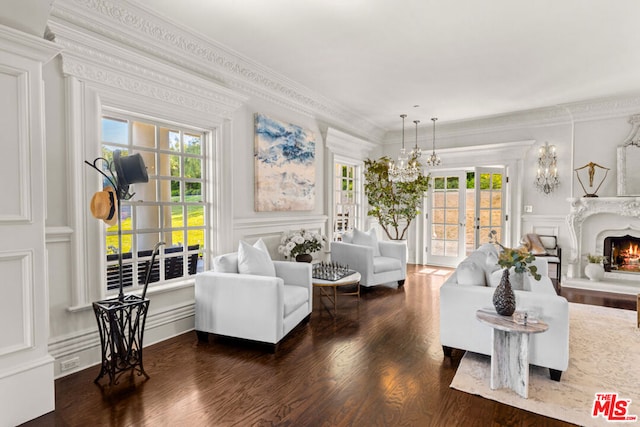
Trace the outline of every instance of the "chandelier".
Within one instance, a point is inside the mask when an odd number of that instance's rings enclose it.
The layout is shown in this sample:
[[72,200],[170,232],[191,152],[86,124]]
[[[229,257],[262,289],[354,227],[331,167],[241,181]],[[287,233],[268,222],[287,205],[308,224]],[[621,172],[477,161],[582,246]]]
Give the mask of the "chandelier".
[[549,145],[546,141],[545,144],[539,148],[538,166],[536,176],[534,183],[538,190],[546,194],[551,193],[555,188],[559,186],[559,181],[557,171],[557,162],[556,149],[554,145]]
[[404,141],[404,130],[406,114],[401,114],[402,122],[402,145],[398,159],[396,162],[392,161],[389,162],[389,167],[388,171],[389,181],[394,182],[411,182],[416,180],[420,173],[419,167],[416,159],[417,157],[416,153],[417,143],[417,122],[416,125],[416,147],[411,153],[411,159],[406,151]]
[[439,156],[436,154],[435,149],[435,126],[437,119],[438,118],[431,118],[431,119],[433,123],[433,148],[432,153],[427,160],[426,163],[429,166],[437,166],[441,164],[441,160]]

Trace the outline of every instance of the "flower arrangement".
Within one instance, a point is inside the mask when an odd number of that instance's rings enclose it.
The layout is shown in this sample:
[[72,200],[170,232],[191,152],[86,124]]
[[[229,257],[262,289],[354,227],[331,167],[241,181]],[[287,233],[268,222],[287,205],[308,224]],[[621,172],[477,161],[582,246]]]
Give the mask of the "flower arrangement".
[[606,261],[605,257],[600,255],[596,255],[588,253],[589,254],[586,254],[587,261],[590,263],[599,264],[601,264]]
[[513,266],[516,273],[520,273],[529,272],[538,282],[541,278],[541,275],[537,271],[537,267],[529,264],[535,260],[535,256],[524,247],[514,248],[509,248],[504,246],[497,241],[497,233],[495,230],[491,230],[489,234],[489,242],[499,246],[502,250],[499,255],[498,260],[498,264],[504,269],[509,269]]
[[318,251],[324,246],[326,238],[318,233],[308,231],[303,229],[298,231],[290,231],[284,234],[281,240],[281,244],[278,248],[278,252],[282,254],[287,258],[303,254],[310,254]]

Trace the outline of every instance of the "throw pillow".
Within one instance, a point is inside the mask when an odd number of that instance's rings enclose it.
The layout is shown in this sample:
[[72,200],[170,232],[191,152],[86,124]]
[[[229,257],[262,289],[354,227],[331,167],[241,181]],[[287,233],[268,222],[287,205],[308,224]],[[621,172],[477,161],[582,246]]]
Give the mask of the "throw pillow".
[[502,269],[498,264],[498,255],[494,252],[489,252],[486,257],[484,266],[485,278],[488,287],[491,281],[491,275],[496,271]]
[[381,256],[378,244],[377,237],[374,227],[367,232],[364,232],[357,229],[353,229],[353,239],[351,243],[366,246],[372,247],[374,257]]
[[481,266],[476,263],[467,261],[462,261],[456,269],[456,273],[457,283],[460,285],[468,285],[485,286],[485,273]]
[[[529,273],[515,273],[514,267],[511,267],[510,272],[509,278],[511,286],[513,290],[529,290],[525,288],[524,279],[524,275]],[[490,279],[489,286],[493,287],[497,287],[501,280],[503,272],[502,268],[491,273]]]
[[353,231],[350,231],[343,234],[342,235],[342,241],[345,243],[353,243]]
[[275,267],[271,258],[262,239],[260,239],[252,246],[245,242],[240,241],[238,251],[238,272],[241,274],[250,274],[255,275],[275,277]]
[[527,234],[527,238],[529,242],[529,249],[533,255],[546,255],[546,250],[539,237],[537,234]]
[[215,257],[213,263],[213,268],[215,272],[224,273],[233,273],[238,274],[238,253],[228,253]]
[[538,236],[543,246],[546,250],[555,250],[557,247],[557,240],[556,236],[542,236],[540,235]]

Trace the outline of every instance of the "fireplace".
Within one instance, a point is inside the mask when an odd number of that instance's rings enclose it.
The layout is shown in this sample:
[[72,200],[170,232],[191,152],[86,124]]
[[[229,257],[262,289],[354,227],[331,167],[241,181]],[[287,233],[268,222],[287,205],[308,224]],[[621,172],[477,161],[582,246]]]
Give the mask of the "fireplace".
[[621,237],[615,236],[605,237],[603,250],[605,259],[608,261],[605,265],[605,271],[616,271],[634,273],[640,273],[640,238],[635,237],[627,235]]

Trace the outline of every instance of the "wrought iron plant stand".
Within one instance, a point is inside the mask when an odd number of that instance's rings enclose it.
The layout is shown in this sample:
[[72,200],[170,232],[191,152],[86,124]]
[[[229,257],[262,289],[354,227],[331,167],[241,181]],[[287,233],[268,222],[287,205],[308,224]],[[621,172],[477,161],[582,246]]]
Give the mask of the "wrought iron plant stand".
[[[153,251],[151,262],[146,272],[144,287],[141,296],[133,295],[124,296],[123,287],[122,233],[121,215],[120,214],[121,200],[129,200],[133,195],[129,190],[129,185],[138,182],[149,182],[143,160],[139,154],[128,156],[127,161],[123,163],[119,150],[115,150],[113,163],[101,157],[95,159],[93,163],[85,162],[105,177],[107,181],[115,190],[115,197],[118,232],[119,295],[115,298],[110,298],[92,303],[97,322],[101,344],[101,355],[102,359],[100,372],[94,381],[97,385],[104,376],[108,376],[110,385],[118,385],[119,377],[126,371],[136,372],[148,379],[149,375],[145,372],[143,364],[143,342],[145,323],[150,301],[145,297],[153,266],[160,247],[164,242],[157,243]],[[100,161],[105,162],[108,175],[96,165]]]

